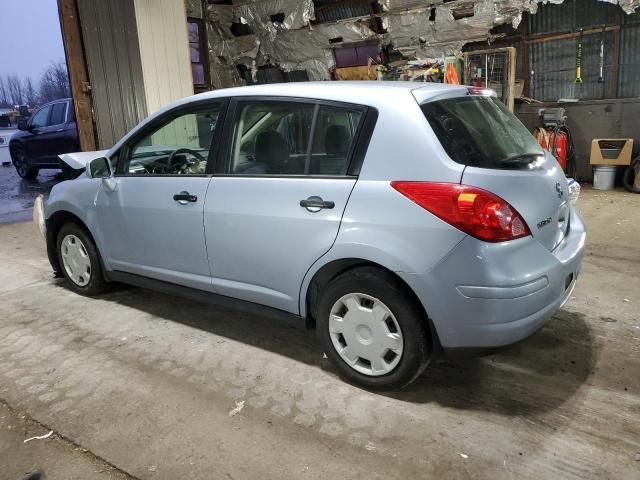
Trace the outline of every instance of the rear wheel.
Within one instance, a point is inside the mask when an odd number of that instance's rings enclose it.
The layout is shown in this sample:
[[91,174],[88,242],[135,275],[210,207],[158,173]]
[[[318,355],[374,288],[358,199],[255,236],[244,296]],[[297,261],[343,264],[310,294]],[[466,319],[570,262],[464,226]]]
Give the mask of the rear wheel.
[[32,179],[36,178],[39,172],[38,168],[32,167],[30,164],[24,151],[21,147],[15,147],[12,152],[12,160],[17,173],[21,178],[28,179]]
[[625,171],[623,177],[623,182],[624,186],[629,192],[636,193],[640,193],[640,158],[636,158],[632,163]]
[[318,333],[327,356],[346,379],[365,388],[381,390],[399,389],[412,381],[427,367],[430,357],[429,333],[424,313],[403,285],[390,273],[378,268],[364,267],[346,272],[335,279],[328,285],[320,300],[317,319]]
[[67,223],[60,230],[57,237],[57,250],[62,272],[74,292],[88,296],[92,296],[102,293],[108,289],[103,277],[100,259],[95,244],[83,228],[74,223]]

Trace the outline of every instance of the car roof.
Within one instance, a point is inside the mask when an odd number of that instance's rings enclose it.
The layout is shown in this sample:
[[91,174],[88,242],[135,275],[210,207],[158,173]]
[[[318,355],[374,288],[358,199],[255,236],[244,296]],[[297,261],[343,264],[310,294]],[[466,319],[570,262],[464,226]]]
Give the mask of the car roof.
[[421,103],[430,99],[443,96],[455,96],[467,93],[467,86],[417,82],[399,81],[322,81],[318,82],[296,82],[273,84],[267,84],[220,89],[202,93],[184,98],[164,107],[151,115],[126,135],[110,150],[110,154],[115,151],[131,136],[155,118],[175,108],[184,106],[194,102],[211,99],[236,97],[252,97],[250,96],[300,98],[348,103],[374,107],[380,110],[402,108],[407,105],[403,102],[411,100]]
[[425,99],[445,93],[466,90],[465,86],[431,83],[400,81],[323,81],[318,82],[299,82],[268,84],[220,89],[196,95],[185,100],[190,101],[211,98],[247,96],[282,96],[308,98],[340,101],[375,106],[382,103],[385,96],[394,95],[403,91],[409,93],[419,90],[421,99]]

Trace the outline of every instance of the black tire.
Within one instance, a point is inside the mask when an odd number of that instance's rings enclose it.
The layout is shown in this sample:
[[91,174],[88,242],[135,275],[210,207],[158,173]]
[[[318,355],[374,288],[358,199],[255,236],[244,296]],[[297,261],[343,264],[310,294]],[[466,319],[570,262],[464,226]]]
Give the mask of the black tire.
[[12,162],[19,176],[24,179],[35,179],[38,175],[40,169],[31,166],[24,151],[21,147],[14,147],[11,152]]
[[[103,276],[102,266],[98,251],[93,241],[84,228],[74,223],[67,223],[61,227],[58,233],[56,241],[56,250],[61,271],[73,291],[84,296],[94,296],[108,291],[108,285]],[[68,236],[73,236],[80,241],[83,247],[90,264],[90,268],[89,279],[79,284],[77,280],[72,279],[63,259],[63,241]]]
[[631,164],[625,171],[623,175],[623,183],[626,190],[633,193],[640,193],[640,188],[636,187],[635,184],[636,177],[640,174],[640,158],[636,158]]
[[[375,267],[359,267],[344,273],[330,282],[319,299],[317,325],[319,338],[325,353],[343,378],[352,383],[371,390],[393,390],[402,388],[417,378],[427,366],[431,358],[432,344],[425,313],[404,285],[389,272]],[[331,309],[336,302],[349,293],[357,293],[364,294],[379,300],[388,307],[399,325],[403,339],[403,352],[399,362],[391,372],[378,376],[368,375],[355,370],[339,355],[334,346],[329,329],[329,320]]]

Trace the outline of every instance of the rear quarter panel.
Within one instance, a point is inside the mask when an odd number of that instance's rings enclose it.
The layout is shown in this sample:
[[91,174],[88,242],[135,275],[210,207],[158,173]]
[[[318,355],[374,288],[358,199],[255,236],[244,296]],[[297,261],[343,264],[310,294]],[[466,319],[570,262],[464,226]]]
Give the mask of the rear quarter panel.
[[376,263],[394,272],[423,273],[432,268],[465,237],[464,233],[452,227],[408,199],[391,187],[391,181],[400,180],[446,182],[459,183],[464,167],[450,160],[429,126],[414,97],[407,91],[403,102],[395,101],[379,109],[379,117],[359,176],[344,213],[337,238],[332,248],[313,265],[305,277],[301,290],[300,303],[301,313],[305,315],[307,290],[315,273],[332,261],[349,258],[361,259]]

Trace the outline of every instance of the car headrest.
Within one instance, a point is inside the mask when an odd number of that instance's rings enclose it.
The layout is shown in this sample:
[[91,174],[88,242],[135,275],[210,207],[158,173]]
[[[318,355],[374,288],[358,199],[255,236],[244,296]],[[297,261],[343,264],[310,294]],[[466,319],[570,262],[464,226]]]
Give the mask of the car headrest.
[[346,155],[351,144],[349,132],[345,126],[339,125],[332,125],[327,130],[325,137],[325,145],[326,153],[330,155]]
[[265,132],[261,132],[256,139],[254,155],[256,162],[263,163],[267,165],[272,165],[288,161],[289,157],[289,148],[283,137],[278,132],[272,131]]

